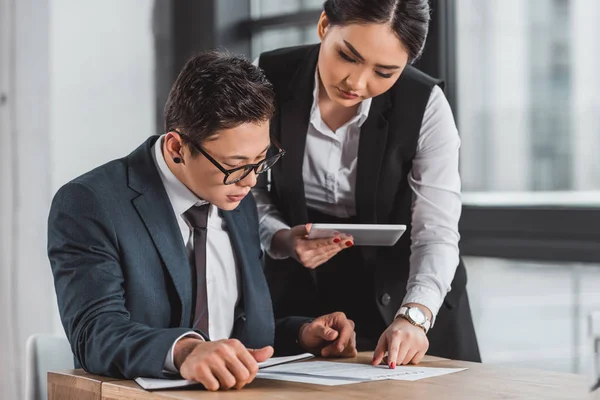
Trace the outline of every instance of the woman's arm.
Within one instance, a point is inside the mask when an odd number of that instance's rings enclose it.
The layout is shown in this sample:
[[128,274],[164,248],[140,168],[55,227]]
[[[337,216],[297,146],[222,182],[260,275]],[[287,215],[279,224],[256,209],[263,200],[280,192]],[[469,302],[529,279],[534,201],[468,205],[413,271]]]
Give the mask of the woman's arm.
[[257,204],[259,219],[259,233],[262,247],[266,250],[270,257],[276,259],[283,259],[288,257],[286,253],[280,249],[272,248],[272,244],[273,236],[278,232],[282,230],[289,230],[290,226],[285,223],[283,216],[271,200],[270,194],[267,188],[257,186],[251,190]]
[[435,318],[449,289],[459,262],[459,238],[458,227],[462,206],[460,190],[461,184],[459,173],[459,157],[460,139],[449,104],[441,89],[436,86],[432,91],[424,116],[417,148],[409,178],[409,185],[413,191],[410,271],[406,295],[402,305],[421,305],[427,308]]
[[[282,250],[278,251],[271,246],[273,237],[279,230],[291,229],[285,222],[282,214],[272,202],[268,188],[267,181],[271,175],[269,170],[267,179],[260,179],[258,185],[251,190],[253,194],[256,202],[259,216],[259,233],[262,246],[272,259],[283,259],[288,257]],[[253,64],[258,67],[260,56],[254,59]]]

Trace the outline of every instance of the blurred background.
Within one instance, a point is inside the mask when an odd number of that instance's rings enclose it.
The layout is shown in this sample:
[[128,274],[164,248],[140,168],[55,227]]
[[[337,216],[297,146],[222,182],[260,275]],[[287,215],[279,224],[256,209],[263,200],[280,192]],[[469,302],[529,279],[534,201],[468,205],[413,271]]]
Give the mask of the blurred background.
[[[600,59],[600,1],[591,0],[432,0],[432,23],[425,53],[416,66],[446,81],[446,94],[453,108],[462,139],[461,167],[464,195],[461,248],[469,274],[468,286],[483,362],[593,375],[593,336],[589,315],[600,308]],[[170,86],[183,63],[193,52],[216,47],[225,48],[253,59],[265,50],[317,41],[316,26],[323,0],[0,0],[0,327],[0,399],[23,399],[26,338],[35,333],[64,334],[59,320],[49,263],[46,254],[46,222],[51,198],[62,184],[94,167],[129,153],[147,136],[162,132],[162,111]]]

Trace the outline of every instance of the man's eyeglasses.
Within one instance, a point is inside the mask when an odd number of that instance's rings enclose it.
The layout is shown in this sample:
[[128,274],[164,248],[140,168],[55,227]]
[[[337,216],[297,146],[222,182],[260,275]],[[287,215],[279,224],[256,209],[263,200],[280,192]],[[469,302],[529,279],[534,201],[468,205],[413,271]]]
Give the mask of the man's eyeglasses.
[[273,138],[272,143],[278,151],[278,153],[272,156],[266,158],[255,164],[247,164],[231,169],[227,169],[225,168],[200,146],[196,144],[186,135],[176,130],[172,130],[183,138],[222,172],[223,172],[225,176],[223,182],[226,185],[230,185],[238,182],[244,179],[253,171],[257,174],[264,173],[274,166],[277,161],[285,154],[285,150],[282,149]]

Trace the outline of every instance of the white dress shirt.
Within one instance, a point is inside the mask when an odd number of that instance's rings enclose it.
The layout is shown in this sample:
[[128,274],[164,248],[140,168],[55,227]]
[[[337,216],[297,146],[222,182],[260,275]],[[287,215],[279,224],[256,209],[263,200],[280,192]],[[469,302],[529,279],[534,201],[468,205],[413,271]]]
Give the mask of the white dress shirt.
[[[240,287],[239,272],[226,224],[219,214],[217,206],[210,204],[207,226],[206,263],[206,275],[207,297],[209,316],[209,336],[211,340],[217,340],[229,338],[233,329],[235,308],[239,300]],[[162,150],[163,136],[153,145],[153,156],[162,182],[165,188],[175,215],[190,261],[194,256],[194,230],[183,215],[189,208],[207,203],[199,198],[177,179],[166,164]],[[176,340],[169,352],[165,364],[165,371],[176,372],[173,360],[173,351],[176,343],[182,338],[189,335],[201,337],[198,333],[191,331]],[[190,265],[182,265],[181,268],[190,268]],[[191,299],[194,304],[196,299]]]
[[[402,304],[417,303],[425,306],[431,310],[435,318],[452,282],[459,260],[459,241],[458,224],[462,207],[460,190],[461,186],[458,165],[460,139],[449,104],[441,89],[435,86],[431,93],[424,115],[417,146],[417,152],[412,164],[408,182],[413,194],[410,270],[406,296]],[[356,116],[334,132],[322,120],[318,103],[319,81],[316,77],[303,166],[303,176],[307,206],[320,212],[343,218],[355,216],[355,195],[358,146],[362,126],[370,112],[371,98],[360,103]],[[269,193],[264,189],[253,189],[260,216],[260,235],[262,244],[272,258],[284,258],[270,250],[273,235],[280,229],[289,228],[280,212],[271,201]]]

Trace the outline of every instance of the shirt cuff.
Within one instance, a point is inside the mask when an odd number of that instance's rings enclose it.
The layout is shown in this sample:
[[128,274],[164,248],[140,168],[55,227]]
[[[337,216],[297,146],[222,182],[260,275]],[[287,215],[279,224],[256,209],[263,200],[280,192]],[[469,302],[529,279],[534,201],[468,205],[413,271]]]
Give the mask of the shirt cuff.
[[200,339],[204,342],[204,338],[199,334],[195,332],[191,331],[185,333],[177,338],[174,342],[167,355],[165,361],[164,366],[163,373],[175,373],[175,374],[179,372],[175,366],[174,361],[174,349],[177,343],[182,339],[186,337],[195,337]]
[[[435,320],[443,301],[438,292],[427,287],[421,286],[415,286],[409,290],[402,303],[402,306],[410,303],[414,303],[422,305],[428,308],[432,313],[431,328],[433,328]],[[401,314],[399,309],[394,318]]]

